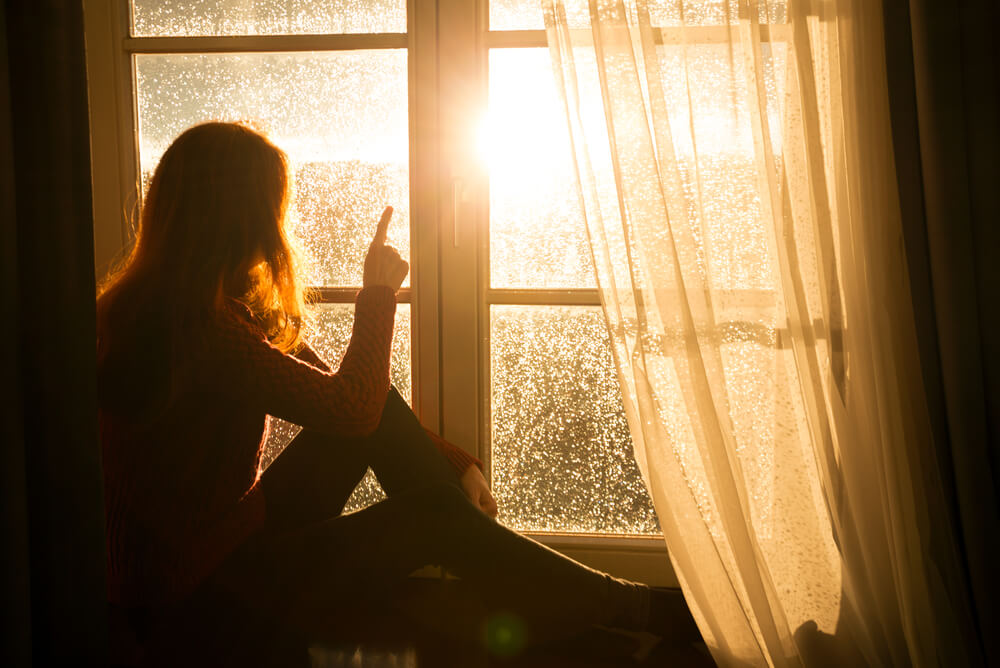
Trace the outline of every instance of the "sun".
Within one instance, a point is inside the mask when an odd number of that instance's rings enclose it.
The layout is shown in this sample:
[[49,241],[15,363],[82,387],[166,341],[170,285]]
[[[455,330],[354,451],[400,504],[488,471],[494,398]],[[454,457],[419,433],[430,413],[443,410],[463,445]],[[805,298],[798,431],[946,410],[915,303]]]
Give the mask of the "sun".
[[532,174],[551,169],[558,160],[563,159],[569,149],[566,126],[539,122],[543,120],[512,104],[492,105],[481,121],[477,133],[477,151],[480,159],[494,177]]
[[546,54],[523,53],[513,50],[503,54],[491,55],[489,104],[478,126],[476,141],[478,157],[489,171],[491,179],[498,178],[526,181],[565,162],[570,150],[565,112],[557,93]]

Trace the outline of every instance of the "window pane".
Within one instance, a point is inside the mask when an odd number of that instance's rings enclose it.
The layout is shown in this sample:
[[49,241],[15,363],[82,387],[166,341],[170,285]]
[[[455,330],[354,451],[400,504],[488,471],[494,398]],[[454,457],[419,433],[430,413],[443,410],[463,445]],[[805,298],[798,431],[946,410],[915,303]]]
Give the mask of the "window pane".
[[[310,345],[331,368],[336,369],[350,339],[353,321],[353,304],[320,304],[312,307],[313,321],[307,336]],[[393,384],[407,402],[411,402],[410,308],[408,304],[398,304],[397,309],[390,365],[390,376]],[[269,436],[264,448],[261,467],[265,470],[300,430],[300,426],[271,417]],[[386,497],[370,469],[346,505],[345,511],[359,510]]]
[[492,418],[492,472],[494,492],[500,508],[500,520],[518,530],[619,534],[658,534],[659,528],[652,505],[634,459],[628,425],[625,420],[619,385],[614,371],[603,315],[598,307],[554,306],[493,306],[491,312]]
[[[643,4],[649,13],[650,23],[659,27],[725,25],[727,21],[727,8],[730,22],[734,24],[738,22],[738,0],[650,0]],[[490,29],[495,30],[544,30],[543,14],[539,0],[490,0]],[[577,28],[588,28],[590,24],[590,3],[585,0],[568,0],[564,6],[569,26]],[[759,4],[758,9],[762,21],[781,23],[785,21],[787,0],[771,0]],[[603,11],[614,11],[619,3],[613,2],[599,2],[598,7]],[[633,24],[637,22],[635,11],[636,3],[625,3]]]
[[407,65],[405,49],[317,53],[136,55],[136,65],[140,160],[144,179],[148,178],[166,147],[184,129],[206,120],[245,120],[266,131],[273,141],[287,152],[295,174],[296,205],[291,211],[295,231],[305,247],[311,266],[308,279],[312,285],[362,285],[362,261],[382,208],[389,203],[396,209],[388,240],[408,259],[409,253]]
[[133,34],[139,36],[283,35],[290,34],[318,34],[406,32],[406,0],[262,0],[133,0]]
[[523,30],[544,29],[543,13],[541,3],[537,0],[489,0],[490,8],[490,30]]
[[[751,119],[750,101],[746,93],[742,45],[698,44],[686,47],[669,45],[657,48],[666,109],[673,132],[672,138],[681,181],[688,197],[688,212],[703,241],[705,269],[710,286],[715,290],[744,291],[764,291],[770,295],[761,305],[773,303],[774,270],[767,242],[770,226],[761,216],[758,177]],[[779,170],[781,153],[781,115],[774,101],[782,99],[786,48],[783,43],[762,44],[761,58],[765,66],[764,84],[767,91],[770,132]],[[751,298],[748,292],[741,297]]]
[[489,112],[483,130],[482,143],[490,173],[490,264],[491,285],[495,288],[594,288],[592,261],[579,202],[565,113],[553,80],[548,51],[544,49],[501,49],[490,51]]

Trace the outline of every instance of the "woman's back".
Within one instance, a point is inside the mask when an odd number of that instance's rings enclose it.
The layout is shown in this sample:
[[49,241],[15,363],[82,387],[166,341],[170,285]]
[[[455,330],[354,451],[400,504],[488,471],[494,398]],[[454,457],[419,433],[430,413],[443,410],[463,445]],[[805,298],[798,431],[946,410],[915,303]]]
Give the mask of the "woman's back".
[[[111,600],[124,605],[146,605],[179,599],[218,565],[230,550],[263,524],[264,503],[256,478],[268,414],[321,432],[349,437],[370,434],[377,426],[389,388],[388,367],[396,301],[393,289],[376,285],[363,289],[356,298],[354,334],[337,371],[333,372],[306,346],[292,357],[271,344],[247,308],[232,299],[173,350],[155,333],[157,320],[141,321],[132,332],[154,331],[151,344],[125,336],[124,352],[107,351],[99,368],[100,423],[104,458]],[[134,413],[130,393],[166,396],[166,400]],[[171,358],[168,381],[164,381],[160,360],[145,358],[148,351]]]
[[[253,362],[250,349],[269,350],[268,338],[287,350],[297,345],[303,296],[295,275],[295,259],[284,224],[289,197],[287,160],[283,152],[256,131],[234,123],[205,123],[183,132],[164,153],[146,189],[136,241],[124,265],[103,282],[98,299],[98,385],[108,527],[109,581],[113,602],[144,605],[180,597],[263,520],[263,503],[254,487],[266,417],[264,409],[233,388],[241,381],[239,369]],[[270,322],[268,333],[255,328],[251,321]],[[239,301],[254,307],[252,317]]]
[[[378,261],[365,268],[365,288],[357,297],[355,333],[336,374],[302,345],[300,333],[304,302],[285,218],[290,199],[287,160],[283,152],[254,130],[236,124],[208,123],[185,130],[167,149],[150,180],[143,203],[136,242],[125,264],[102,284],[98,299],[98,376],[101,437],[104,455],[111,602],[132,606],[147,606],[182,599],[240,543],[263,524],[264,502],[257,482],[260,453],[269,414],[324,433],[347,437],[371,433],[377,425],[389,388],[388,361],[395,307],[395,291],[408,268],[393,250],[383,247],[390,208],[379,227]],[[383,282],[369,285],[372,271]]]
[[241,323],[233,313],[227,322],[203,328],[198,345],[190,344],[186,350],[172,350],[164,315],[145,308],[121,334],[120,345],[106,355],[99,369],[99,421],[104,463],[111,600],[125,605],[169,600],[180,597],[223,559],[228,548],[242,540],[263,521],[263,503],[254,487],[266,417],[262,411],[236,399],[224,388],[223,368],[213,363],[215,352],[244,338],[236,328],[243,327],[250,333],[250,322]]

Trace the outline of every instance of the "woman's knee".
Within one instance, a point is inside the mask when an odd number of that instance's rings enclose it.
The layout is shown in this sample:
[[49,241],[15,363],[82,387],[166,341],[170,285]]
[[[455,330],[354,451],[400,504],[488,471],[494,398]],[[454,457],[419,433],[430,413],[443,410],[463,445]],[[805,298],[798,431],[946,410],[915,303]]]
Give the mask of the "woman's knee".
[[317,521],[339,515],[345,503],[368,469],[368,464],[361,449],[353,443],[342,441],[321,432],[304,429],[262,474],[261,483],[269,508],[268,514],[280,524],[298,524],[308,521]]
[[394,386],[390,385],[389,391],[384,404],[381,421],[391,420],[398,414],[411,412],[410,407],[402,396]]
[[414,490],[411,494],[411,500],[417,508],[426,512],[433,517],[444,515],[462,514],[474,509],[462,490],[456,485],[445,482],[433,482]]

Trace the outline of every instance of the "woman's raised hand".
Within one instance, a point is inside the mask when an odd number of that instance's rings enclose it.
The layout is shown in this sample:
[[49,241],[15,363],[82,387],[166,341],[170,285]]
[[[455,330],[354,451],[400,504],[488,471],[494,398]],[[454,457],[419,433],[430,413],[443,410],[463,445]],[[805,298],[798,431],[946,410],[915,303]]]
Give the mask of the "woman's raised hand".
[[408,263],[402,259],[397,251],[386,243],[387,231],[393,210],[391,206],[387,206],[384,211],[378,223],[374,238],[365,257],[363,269],[363,286],[384,285],[397,291],[408,272],[409,268]]

